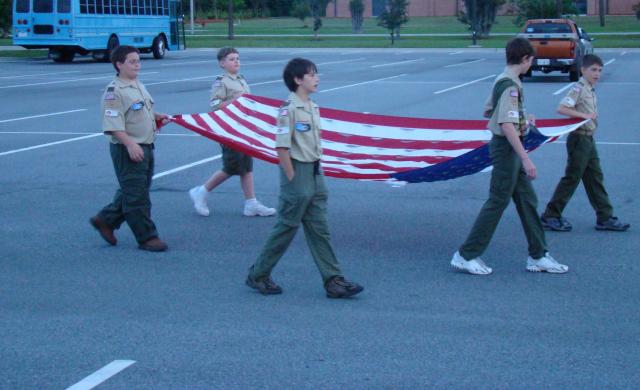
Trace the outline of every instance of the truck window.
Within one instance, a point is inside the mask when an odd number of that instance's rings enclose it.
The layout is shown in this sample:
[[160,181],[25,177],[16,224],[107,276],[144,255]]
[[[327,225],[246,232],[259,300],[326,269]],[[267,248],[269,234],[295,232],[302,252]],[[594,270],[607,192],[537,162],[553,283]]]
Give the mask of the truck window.
[[535,34],[568,34],[573,33],[569,24],[559,23],[537,23],[528,25],[525,31],[526,33]]

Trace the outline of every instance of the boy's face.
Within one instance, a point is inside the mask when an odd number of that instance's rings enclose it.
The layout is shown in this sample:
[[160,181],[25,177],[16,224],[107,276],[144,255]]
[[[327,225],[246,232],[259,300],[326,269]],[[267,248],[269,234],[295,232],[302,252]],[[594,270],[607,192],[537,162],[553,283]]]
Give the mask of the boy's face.
[[597,64],[594,64],[588,67],[583,67],[581,68],[583,76],[590,84],[595,85],[598,81],[601,75],[601,74],[603,67]]
[[316,92],[319,82],[319,76],[315,71],[311,70],[310,72],[305,74],[302,79],[296,78],[295,80],[299,87],[298,89],[301,89],[308,93],[312,93]]
[[524,57],[521,63],[523,71],[521,72],[523,73],[527,73],[530,68],[532,64],[534,57],[532,56],[527,56],[525,57]]
[[240,66],[240,61],[238,53],[231,53],[222,59],[219,63],[222,68],[227,72],[231,74],[237,74],[239,70]]
[[126,79],[133,80],[137,77],[141,67],[140,58],[138,53],[133,52],[126,55],[124,63],[117,62],[120,77]]

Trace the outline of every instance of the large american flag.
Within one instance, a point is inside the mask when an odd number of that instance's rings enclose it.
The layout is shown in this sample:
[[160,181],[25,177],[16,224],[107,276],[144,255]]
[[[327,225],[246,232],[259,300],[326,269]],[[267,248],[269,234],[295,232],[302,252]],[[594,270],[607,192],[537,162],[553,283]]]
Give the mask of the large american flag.
[[[320,107],[322,122],[322,143],[323,151],[322,166],[326,176],[366,180],[383,180],[412,183],[446,180],[476,173],[490,166],[491,162],[487,145],[491,138],[491,132],[486,129],[487,120],[446,120],[413,118],[364,114]],[[199,134],[257,158],[273,163],[279,163],[275,148],[276,120],[279,108],[284,101],[269,98],[245,94],[222,109],[207,113],[174,116],[174,122]],[[525,148],[529,151],[579,127],[583,123],[573,119],[537,120],[539,133],[531,132],[525,139]]]

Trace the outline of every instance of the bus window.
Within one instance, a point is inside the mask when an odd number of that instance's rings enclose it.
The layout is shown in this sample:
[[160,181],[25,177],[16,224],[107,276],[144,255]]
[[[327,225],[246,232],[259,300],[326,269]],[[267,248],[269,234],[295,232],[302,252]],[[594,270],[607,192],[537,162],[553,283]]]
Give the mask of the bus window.
[[16,0],[16,4],[15,8],[17,13],[28,13],[30,10],[29,4],[30,6],[29,0]]
[[132,5],[131,7],[132,11],[132,15],[138,15],[138,0],[132,0]]
[[111,0],[111,14],[118,14],[117,9],[117,1],[119,0]]
[[103,14],[103,4],[102,0],[96,0],[96,13],[99,14]]
[[125,7],[125,14],[127,15],[131,15],[132,13],[131,2],[130,0],[126,0]]
[[71,11],[71,1],[69,0],[58,0],[57,3],[57,12],[60,13],[70,13]]
[[34,5],[34,12],[39,13],[49,13],[53,12],[53,0],[35,0],[33,1]]
[[104,14],[111,14],[110,1],[111,0],[103,0],[104,6],[104,11],[103,9]]
[[86,14],[87,12],[87,8],[88,8],[87,4],[87,0],[81,0],[80,3],[80,10],[81,14]]
[[127,0],[119,0],[118,3],[118,14],[123,15],[124,13],[124,2]]
[[91,14],[95,14],[95,6],[96,0],[88,0],[88,13]]

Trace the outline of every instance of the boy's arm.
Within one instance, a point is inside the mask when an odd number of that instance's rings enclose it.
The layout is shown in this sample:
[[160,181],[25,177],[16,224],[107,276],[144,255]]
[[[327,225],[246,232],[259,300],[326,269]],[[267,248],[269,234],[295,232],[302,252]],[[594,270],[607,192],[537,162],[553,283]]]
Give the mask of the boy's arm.
[[280,147],[276,148],[278,154],[280,165],[284,171],[289,181],[293,180],[295,173],[288,148]]
[[522,162],[525,171],[527,175],[530,179],[535,179],[537,175],[537,171],[535,166],[529,157],[520,140],[514,124],[509,122],[505,122],[500,124],[503,133],[516,153],[520,158]]
[[110,134],[126,147],[129,155],[130,159],[135,162],[139,162],[143,161],[144,157],[144,152],[140,146],[130,137],[123,131],[105,131],[106,134]]
[[557,110],[559,114],[575,118],[588,119],[596,119],[597,117],[597,113],[593,112],[594,113],[583,113],[578,111],[574,108],[573,107],[569,107],[561,103],[558,107]]

